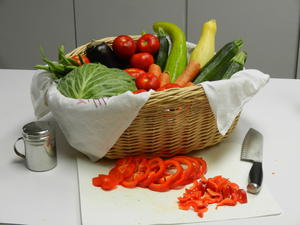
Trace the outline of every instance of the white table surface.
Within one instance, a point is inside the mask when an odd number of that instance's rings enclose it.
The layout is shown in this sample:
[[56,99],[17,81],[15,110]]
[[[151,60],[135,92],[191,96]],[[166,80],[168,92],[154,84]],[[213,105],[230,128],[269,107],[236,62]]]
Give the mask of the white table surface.
[[[0,223],[37,225],[41,224],[50,225],[76,225],[81,224],[79,194],[76,161],[76,151],[69,147],[61,133],[57,136],[58,166],[52,170],[45,172],[32,172],[25,168],[24,161],[13,153],[13,144],[20,135],[22,126],[29,122],[35,120],[29,92],[33,70],[0,70],[0,96],[1,100],[0,115],[1,120],[0,139]],[[229,139],[241,142],[248,129],[252,127],[262,132],[264,136],[264,181],[270,189],[271,193],[282,209],[282,215],[265,217],[213,222],[208,223],[212,225],[251,225],[255,224],[278,225],[286,224],[291,225],[300,225],[299,205],[300,199],[298,192],[300,188],[300,165],[299,161],[300,155],[300,80],[284,79],[271,79],[269,83],[244,107],[239,123]],[[98,216],[101,222],[101,211]],[[122,224],[122,217],[119,222]]]

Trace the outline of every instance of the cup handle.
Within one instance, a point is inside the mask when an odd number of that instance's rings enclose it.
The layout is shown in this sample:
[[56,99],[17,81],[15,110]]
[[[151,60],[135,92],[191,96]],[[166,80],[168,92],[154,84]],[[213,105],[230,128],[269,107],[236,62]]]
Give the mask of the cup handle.
[[26,158],[24,154],[20,153],[17,149],[16,145],[19,140],[23,139],[23,137],[21,137],[17,139],[14,145],[14,151],[16,154],[17,155],[23,158]]

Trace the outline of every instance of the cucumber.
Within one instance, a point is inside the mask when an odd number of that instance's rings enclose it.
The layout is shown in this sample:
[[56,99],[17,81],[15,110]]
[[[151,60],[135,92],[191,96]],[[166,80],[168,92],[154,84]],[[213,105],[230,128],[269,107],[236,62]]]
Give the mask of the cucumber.
[[230,63],[228,67],[222,77],[222,79],[230,79],[231,76],[235,73],[243,69],[245,62],[247,58],[247,53],[243,51],[240,51],[239,53],[230,60]]
[[186,39],[185,34],[181,28],[175,24],[169,22],[165,22],[161,21],[159,22],[155,22],[153,25],[153,29],[156,33],[160,30],[170,37],[171,43],[171,47],[165,67],[163,71],[169,74],[171,83],[175,82],[176,78],[185,70],[187,63],[187,54]]
[[198,84],[204,81],[212,81],[221,79],[230,61],[240,50],[243,45],[243,41],[241,40],[235,40],[233,41],[228,43],[221,48],[210,60],[202,69],[198,76],[194,79],[193,84]]
[[160,47],[158,52],[155,57],[155,63],[160,66],[162,71],[164,70],[168,56],[169,48],[169,42],[166,36],[166,35],[159,31],[158,36],[160,43]]

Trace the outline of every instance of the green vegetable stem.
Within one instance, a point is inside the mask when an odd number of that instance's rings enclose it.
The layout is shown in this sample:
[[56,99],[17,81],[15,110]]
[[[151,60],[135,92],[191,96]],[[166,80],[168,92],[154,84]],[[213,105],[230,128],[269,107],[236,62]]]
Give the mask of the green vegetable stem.
[[42,61],[43,61],[48,65],[37,65],[33,67],[36,69],[40,69],[45,70],[53,74],[54,75],[54,79],[58,79],[62,77],[63,77],[74,69],[78,67],[79,65],[76,61],[71,58],[65,56],[65,50],[63,45],[62,45],[58,47],[58,62],[52,61],[50,60],[46,57],[44,49],[40,46],[40,52]]

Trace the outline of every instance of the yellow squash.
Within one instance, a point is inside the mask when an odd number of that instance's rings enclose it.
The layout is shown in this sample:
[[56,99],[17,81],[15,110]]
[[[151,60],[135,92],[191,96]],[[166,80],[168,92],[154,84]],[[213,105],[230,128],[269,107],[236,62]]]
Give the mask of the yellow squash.
[[192,52],[190,59],[190,61],[195,61],[199,63],[202,69],[208,61],[215,55],[215,40],[217,29],[216,19],[211,19],[203,24],[200,38],[195,48]]

